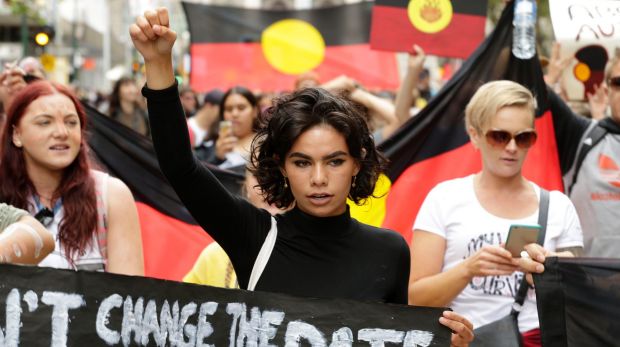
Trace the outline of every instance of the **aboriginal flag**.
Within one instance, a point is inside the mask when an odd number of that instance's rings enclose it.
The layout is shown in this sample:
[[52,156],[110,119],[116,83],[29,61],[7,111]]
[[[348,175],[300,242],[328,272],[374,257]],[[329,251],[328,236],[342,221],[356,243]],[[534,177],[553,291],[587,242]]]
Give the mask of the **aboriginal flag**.
[[[98,164],[103,166],[103,170],[123,181],[130,188],[136,201],[141,226],[145,269],[146,276],[179,281],[190,270],[199,254],[213,239],[195,222],[161,172],[151,140],[100,113],[92,107],[85,105],[89,121],[90,130],[89,144]],[[244,177],[230,172],[211,167],[212,171],[230,191],[238,194]]]
[[620,339],[620,282],[620,259],[586,258],[564,258],[550,257],[545,261],[545,270],[542,274],[534,276],[542,343],[546,347],[613,346],[617,346]]
[[356,80],[367,88],[376,89],[397,89],[399,82],[396,59],[394,53],[373,51],[369,47],[369,35],[372,3],[366,2],[325,8],[302,10],[271,10],[238,8],[183,2],[191,36],[191,62],[190,83],[195,90],[204,91],[214,88],[227,88],[237,84],[260,90],[292,90],[297,75],[312,71],[318,73],[320,80],[324,82],[344,74]]
[[487,10],[487,0],[377,0],[373,9],[371,39],[371,48],[376,49],[394,51],[409,51],[414,43],[421,46],[426,53],[441,56],[461,58],[468,58],[484,38],[484,32]]
[[583,101],[588,99],[588,94],[595,94],[595,88],[601,85],[604,80],[605,68],[609,59],[607,51],[603,46],[597,44],[593,44],[582,47],[575,52],[574,56],[577,61],[573,69],[573,75],[579,82],[583,83],[584,91],[582,97]]
[[511,54],[513,6],[512,1],[506,7],[494,31],[478,48],[455,75],[418,115],[407,122],[379,147],[390,158],[389,176],[393,184],[387,198],[387,212],[382,226],[398,231],[409,240],[411,236],[411,229],[419,209],[428,192],[437,184],[443,181],[472,174],[481,170],[480,154],[475,151],[469,140],[464,123],[464,108],[479,86],[486,82],[501,79],[512,80],[528,87],[537,98],[538,104],[535,126],[538,133],[538,142],[530,150],[523,168],[524,176],[545,188],[563,190],[552,116],[549,110],[547,91],[538,57],[527,60],[519,60]]

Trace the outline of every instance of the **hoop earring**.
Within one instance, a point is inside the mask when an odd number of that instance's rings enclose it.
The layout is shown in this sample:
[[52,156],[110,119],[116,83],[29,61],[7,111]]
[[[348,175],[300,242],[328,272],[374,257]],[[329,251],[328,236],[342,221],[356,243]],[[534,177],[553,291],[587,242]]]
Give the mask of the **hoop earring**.
[[357,187],[356,186],[356,176],[353,176],[353,178],[351,186],[353,188]]

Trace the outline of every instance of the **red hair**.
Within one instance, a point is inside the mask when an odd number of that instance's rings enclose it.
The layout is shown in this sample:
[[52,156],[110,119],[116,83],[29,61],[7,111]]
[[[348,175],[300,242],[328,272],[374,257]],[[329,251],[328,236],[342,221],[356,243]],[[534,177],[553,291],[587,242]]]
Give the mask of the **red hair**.
[[28,198],[37,193],[28,175],[22,149],[15,146],[12,141],[14,129],[25,114],[29,105],[39,98],[50,95],[59,94],[67,96],[75,106],[81,127],[81,140],[80,149],[77,156],[71,164],[64,169],[61,181],[53,195],[52,200],[62,198],[64,216],[59,225],[58,238],[71,263],[76,255],[83,255],[86,247],[92,244],[92,233],[96,232],[97,222],[97,210],[95,184],[90,172],[91,165],[88,158],[89,149],[86,140],[86,116],[83,108],[75,95],[62,85],[47,81],[38,81],[27,86],[16,95],[7,112],[6,122],[2,131],[0,155],[0,198],[5,202],[20,208],[30,210]]

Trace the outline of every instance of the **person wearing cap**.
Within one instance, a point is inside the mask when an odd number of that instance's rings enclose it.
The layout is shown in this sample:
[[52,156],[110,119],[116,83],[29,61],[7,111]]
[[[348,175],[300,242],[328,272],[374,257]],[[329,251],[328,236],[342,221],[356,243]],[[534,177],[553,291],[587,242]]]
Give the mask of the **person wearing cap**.
[[224,93],[219,89],[213,89],[207,93],[204,97],[203,105],[198,109],[194,116],[190,117],[188,120],[188,125],[191,143],[193,148],[200,146],[203,142],[213,124],[217,123],[219,111],[219,105],[222,99]]

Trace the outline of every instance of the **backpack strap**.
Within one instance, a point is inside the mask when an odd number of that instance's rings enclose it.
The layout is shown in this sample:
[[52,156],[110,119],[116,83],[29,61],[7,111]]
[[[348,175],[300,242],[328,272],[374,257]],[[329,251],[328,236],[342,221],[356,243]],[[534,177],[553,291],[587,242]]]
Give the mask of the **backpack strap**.
[[583,141],[581,145],[575,158],[575,163],[573,175],[572,180],[567,190],[569,196],[573,187],[576,182],[578,174],[585,158],[591,149],[595,146],[604,138],[608,131],[604,128],[597,124],[591,128],[585,136]]

